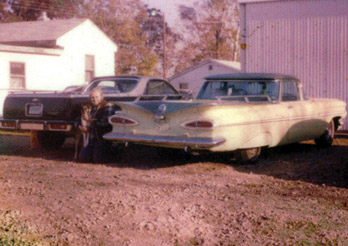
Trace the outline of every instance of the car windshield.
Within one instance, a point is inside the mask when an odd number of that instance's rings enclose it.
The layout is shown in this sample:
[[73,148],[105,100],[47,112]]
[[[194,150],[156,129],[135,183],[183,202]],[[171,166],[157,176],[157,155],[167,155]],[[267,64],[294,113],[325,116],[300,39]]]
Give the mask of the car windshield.
[[87,93],[96,87],[99,87],[103,92],[104,94],[121,93],[127,93],[133,90],[136,86],[139,80],[122,78],[118,78],[116,79],[110,79],[98,81],[94,83],[89,87],[88,86]]
[[145,94],[155,94],[159,95],[166,94],[177,94],[177,93],[174,88],[167,83],[167,82],[160,80],[152,80],[148,82],[147,87]]
[[229,100],[248,101],[279,101],[279,82],[273,81],[245,81],[247,80],[239,81],[228,81],[225,80],[221,81],[206,81],[202,87],[196,99],[216,99]]

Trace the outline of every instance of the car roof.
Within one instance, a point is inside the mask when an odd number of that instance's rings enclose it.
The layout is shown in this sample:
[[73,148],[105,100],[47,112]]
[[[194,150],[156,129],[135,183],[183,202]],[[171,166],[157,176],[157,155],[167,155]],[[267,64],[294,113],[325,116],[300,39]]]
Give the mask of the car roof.
[[93,78],[92,81],[94,80],[105,79],[111,79],[120,78],[137,79],[152,79],[165,80],[162,78],[154,76],[138,75],[116,75],[114,76],[102,76]]
[[282,79],[299,80],[297,77],[290,75],[271,73],[233,73],[229,74],[221,74],[213,75],[205,77],[206,80],[251,80],[249,79],[258,80],[273,80]]

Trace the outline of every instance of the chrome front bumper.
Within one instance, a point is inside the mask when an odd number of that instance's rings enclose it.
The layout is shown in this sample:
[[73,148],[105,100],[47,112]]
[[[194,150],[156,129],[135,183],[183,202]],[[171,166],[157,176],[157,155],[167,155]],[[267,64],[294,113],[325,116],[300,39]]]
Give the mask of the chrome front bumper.
[[181,148],[186,148],[188,147],[192,149],[209,149],[225,143],[226,139],[222,138],[212,139],[213,138],[193,137],[187,137],[183,136],[179,137],[163,136],[141,135],[130,135],[110,132],[104,135],[104,139],[120,143],[131,143],[147,145],[152,145],[164,147]]

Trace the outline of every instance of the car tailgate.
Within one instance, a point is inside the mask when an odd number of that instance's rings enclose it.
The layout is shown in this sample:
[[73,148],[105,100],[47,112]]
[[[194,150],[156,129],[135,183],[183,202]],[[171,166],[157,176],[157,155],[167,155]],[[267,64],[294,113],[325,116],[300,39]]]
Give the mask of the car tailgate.
[[47,94],[31,93],[33,94],[27,93],[29,94],[9,94],[6,98],[4,104],[4,110],[3,115],[4,119],[17,119],[54,120],[72,120],[72,108],[70,96],[69,94],[61,93],[53,93]]

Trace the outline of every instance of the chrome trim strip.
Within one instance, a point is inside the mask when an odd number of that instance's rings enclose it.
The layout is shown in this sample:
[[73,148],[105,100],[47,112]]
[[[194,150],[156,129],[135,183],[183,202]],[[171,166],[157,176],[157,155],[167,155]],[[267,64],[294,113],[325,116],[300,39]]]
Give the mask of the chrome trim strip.
[[104,139],[116,142],[130,142],[138,144],[160,144],[164,147],[168,146],[173,147],[184,147],[188,146],[194,149],[208,149],[225,143],[226,139],[222,138],[215,138],[217,139],[198,137],[191,138],[183,137],[157,136],[149,135],[133,135],[117,133],[110,132],[104,135]]
[[[2,122],[13,122],[17,125],[16,126],[15,128],[6,128],[6,129],[23,130],[37,130],[34,128],[24,128],[26,129],[21,128],[21,124],[24,124],[43,125],[44,129],[42,130],[51,131],[57,131],[68,132],[72,130],[74,125],[74,122],[57,121],[33,120],[18,120],[0,118],[0,128],[1,128],[5,129],[2,125]],[[48,126],[51,124],[66,124],[68,128],[64,129],[60,130],[61,129],[52,129]]]
[[345,112],[334,112],[332,113],[324,113],[312,115],[304,116],[288,117],[284,116],[283,118],[278,118],[262,120],[252,121],[247,122],[235,123],[223,125],[217,125],[214,127],[223,127],[236,126],[247,125],[260,124],[277,122],[286,121],[300,120],[313,119],[317,119],[318,117],[331,116],[338,116],[343,114],[344,116]]

